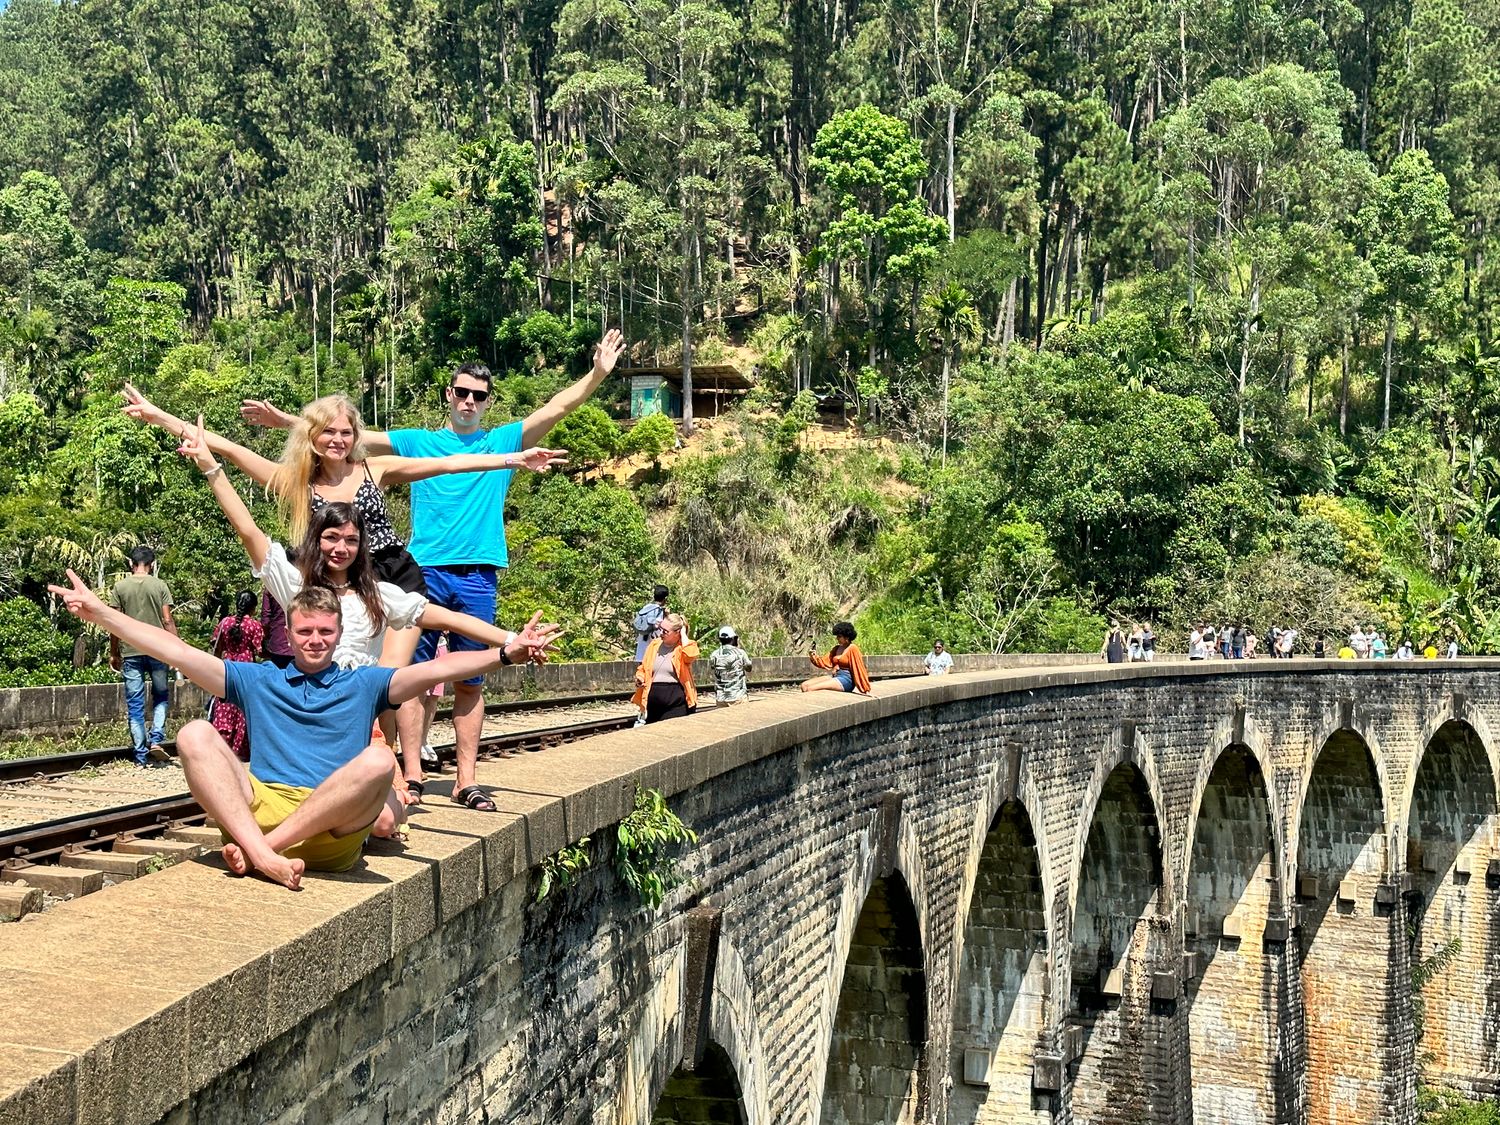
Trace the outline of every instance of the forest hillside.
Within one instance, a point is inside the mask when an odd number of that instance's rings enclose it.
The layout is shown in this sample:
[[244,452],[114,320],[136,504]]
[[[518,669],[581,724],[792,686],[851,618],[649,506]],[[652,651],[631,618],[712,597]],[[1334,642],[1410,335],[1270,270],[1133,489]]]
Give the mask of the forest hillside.
[[620,324],[630,343],[624,366],[672,368],[675,381],[726,363],[754,377],[746,401],[708,426],[627,425],[629,389],[618,377],[552,436],[575,455],[569,473],[519,481],[508,503],[512,568],[501,586],[505,622],[541,606],[567,623],[571,658],[618,655],[652,580],[668,581],[700,630],[732,620],[758,652],[801,648],[840,616],[854,617],[870,649],[923,649],[940,633],[959,650],[1096,648],[1105,618],[1150,619],[1171,638],[1200,618],[1334,635],[1362,623],[1419,641],[1454,634],[1466,651],[1500,651],[1499,414],[1500,8],[1477,0],[968,0],[913,4],[883,0],[277,0],[10,0],[0,28],[0,684],[104,676],[97,639],[73,637],[44,592],[65,564],[105,585],[138,540],[158,546],[188,633],[199,638],[250,578],[237,543],[170,439],[118,413],[123,382],[272,453],[280,441],[238,421],[242,396],[292,404],[343,390],[375,426],[440,423],[440,389],[456,361],[480,358],[499,376],[492,416],[521,416],[583,372],[603,327]]

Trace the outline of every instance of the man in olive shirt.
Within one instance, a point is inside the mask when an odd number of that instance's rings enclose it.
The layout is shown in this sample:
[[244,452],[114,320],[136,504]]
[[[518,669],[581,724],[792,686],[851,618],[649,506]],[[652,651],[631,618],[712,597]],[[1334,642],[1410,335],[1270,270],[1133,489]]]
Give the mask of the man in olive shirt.
[[[110,644],[110,667],[123,673],[126,693],[127,714],[136,764],[143,767],[154,761],[165,761],[168,756],[163,746],[169,699],[169,669],[165,663],[112,636]],[[109,595],[108,604],[129,617],[177,635],[177,627],[171,613],[172,597],[166,584],[152,573],[156,558],[153,549],[143,545],[130,552],[132,573],[115,584]],[[148,732],[145,719],[146,682],[150,680],[153,702],[151,726]]]

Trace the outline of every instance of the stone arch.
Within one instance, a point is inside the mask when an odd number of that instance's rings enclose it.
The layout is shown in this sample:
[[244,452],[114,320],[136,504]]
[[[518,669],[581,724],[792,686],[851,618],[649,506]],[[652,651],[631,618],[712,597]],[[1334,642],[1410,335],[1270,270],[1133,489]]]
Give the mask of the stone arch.
[[1309,746],[1308,756],[1300,773],[1295,802],[1285,809],[1288,834],[1285,843],[1287,860],[1294,865],[1301,849],[1300,836],[1307,797],[1317,765],[1329,743],[1337,737],[1351,737],[1361,743],[1371,762],[1381,801],[1383,827],[1389,825],[1389,770],[1385,753],[1378,737],[1354,708],[1341,705],[1333,715],[1325,717]]
[[1035,1110],[1031,1089],[1032,1060],[1040,1036],[1046,1025],[1046,993],[1048,986],[1048,923],[1040,857],[1030,817],[1020,800],[1009,799],[995,813],[983,839],[963,936],[953,1009],[953,1033],[950,1046],[948,1123],[956,1125],[993,1121],[1051,1121],[1048,1109]]
[[1146,776],[1135,762],[1122,760],[1106,777],[1098,793],[1080,857],[1071,930],[1071,1019],[1079,1030],[1082,1048],[1071,1089],[1073,1119],[1096,1123],[1131,1123],[1153,1119],[1153,1092],[1158,1086],[1152,1060],[1168,1057],[1156,1040],[1163,1030],[1149,1015],[1154,969],[1170,959],[1171,928],[1159,910],[1165,885],[1157,807]]
[[[1112,741],[1107,751],[1096,759],[1075,833],[1071,855],[1072,876],[1069,881],[1067,924],[1070,936],[1076,927],[1079,887],[1086,844],[1093,829],[1106,784],[1122,764],[1132,765],[1142,780],[1153,820],[1159,862],[1165,858],[1161,846],[1161,825],[1165,823],[1166,805],[1158,768],[1151,748],[1138,733],[1129,739],[1117,738]],[[1160,903],[1174,902],[1172,872],[1165,862],[1161,862],[1158,876],[1162,890]]]
[[1308,1120],[1372,1123],[1379,1120],[1382,1106],[1385,1036],[1396,986],[1390,967],[1393,927],[1389,906],[1376,900],[1387,869],[1385,779],[1375,750],[1346,723],[1331,732],[1318,749],[1305,777],[1298,806],[1295,872],[1300,921],[1296,950],[1302,997]]
[[911,1125],[925,1118],[929,1098],[926,1058],[928,1027],[926,975],[916,908],[906,882],[899,869],[872,882],[852,932],[829,1044],[819,1120],[826,1125]]
[[[1480,741],[1489,771],[1492,786],[1500,792],[1500,743],[1483,714],[1469,704],[1456,710],[1451,694],[1429,716],[1418,739],[1416,753],[1406,773],[1401,791],[1394,799],[1392,811],[1398,818],[1393,825],[1393,839],[1398,842],[1409,833],[1412,802],[1417,777],[1427,753],[1440,732],[1451,724],[1457,723],[1471,728]],[[1394,858],[1402,860],[1402,850],[1398,849]]]
[[1192,969],[1185,982],[1194,1125],[1248,1125],[1286,1120],[1277,1038],[1279,998],[1282,993],[1283,943],[1267,941],[1267,924],[1273,912],[1281,916],[1275,888],[1278,849],[1264,764],[1247,744],[1234,742],[1215,757],[1194,809],[1186,847],[1188,855],[1183,882],[1184,936]]
[[1044,909],[1048,923],[1048,946],[1056,946],[1058,934],[1052,932],[1055,879],[1052,861],[1052,850],[1045,832],[1035,833],[1034,826],[1046,824],[1043,807],[1024,760],[1019,762],[1013,776],[1008,779],[1001,763],[997,763],[988,770],[975,807],[957,901],[959,913],[954,922],[954,940],[952,944],[952,978],[957,979],[962,956],[969,911],[972,907],[974,890],[986,838],[1002,806],[1012,800],[1019,803],[1034,832],[1036,859],[1039,868]]
[[[1287,850],[1285,819],[1280,806],[1280,797],[1276,789],[1274,760],[1265,739],[1252,719],[1247,717],[1241,730],[1236,732],[1235,725],[1227,720],[1221,723],[1208,747],[1199,759],[1188,807],[1188,815],[1183,836],[1180,866],[1176,885],[1183,888],[1184,900],[1187,896],[1187,885],[1204,795],[1212,774],[1228,749],[1237,748],[1253,757],[1265,787],[1269,813],[1271,818],[1272,844],[1276,868],[1273,874],[1279,879],[1286,876]],[[1283,893],[1282,904],[1287,900]]]
[[701,1062],[691,1071],[680,1065],[670,1076],[657,1100],[651,1116],[651,1125],[749,1125],[745,1112],[740,1082],[728,1054],[717,1043],[710,1041]]
[[[764,1076],[758,1066],[763,1053],[754,999],[738,949],[726,935],[720,935],[710,1011],[708,1055],[703,1063],[691,1069],[681,1062],[685,1054],[683,1009],[688,945],[681,939],[652,957],[652,986],[642,1005],[640,1019],[624,1053],[616,1087],[614,1125],[643,1125],[661,1122],[735,1122],[739,1125],[759,1125],[770,1120]],[[693,1116],[712,1111],[720,1116]]]
[[681,999],[685,973],[686,945],[680,941],[652,958],[650,991],[645,996],[640,1018],[623,1054],[620,1071],[615,1080],[614,1125],[645,1125],[652,1120],[652,1110],[673,1066],[682,1056]]
[[1497,1073],[1497,1019],[1500,1015],[1500,982],[1492,968],[1499,952],[1492,922],[1495,896],[1487,889],[1486,868],[1492,855],[1497,816],[1497,799],[1490,748],[1472,724],[1450,716],[1419,748],[1401,818],[1407,879],[1409,954],[1414,966],[1425,962],[1433,967],[1419,997],[1414,997],[1419,1067],[1423,1080],[1477,1093],[1493,1089]]

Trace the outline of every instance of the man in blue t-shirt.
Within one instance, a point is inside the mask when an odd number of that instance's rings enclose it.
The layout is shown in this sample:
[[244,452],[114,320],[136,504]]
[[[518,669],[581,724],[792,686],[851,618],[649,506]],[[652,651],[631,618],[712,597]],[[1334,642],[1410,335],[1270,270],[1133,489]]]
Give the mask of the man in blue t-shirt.
[[375,717],[441,682],[485,673],[500,665],[543,655],[557,629],[539,624],[539,613],[507,648],[466,652],[396,670],[376,667],[338,668],[332,660],[343,627],[338,595],[324,587],[305,586],[286,608],[292,665],[227,662],[190,646],[171,633],[108,607],[69,569],[70,588],[50,586],[71,613],[154,658],[175,666],[202,689],[244,710],[252,753],[248,772],[213,725],[198,719],[179,731],[176,744],[190,791],[225,834],[224,858],[232,873],[244,875],[252,868],[270,880],[298,890],[304,870],[346,870],[357,862],[364,839],[383,823],[393,827],[399,814],[392,785],[394,759],[388,746],[370,743]]
[[[440,606],[490,622],[496,617],[497,573],[509,564],[504,525],[504,503],[513,472],[498,471],[433,477],[411,485],[412,536],[408,547],[422,569],[430,601]],[[620,330],[611,329],[596,347],[590,372],[523,419],[487,430],[481,424],[491,400],[492,374],[483,363],[468,363],[456,368],[444,395],[451,414],[447,426],[438,430],[405,429],[365,434],[366,445],[372,453],[391,452],[407,457],[441,456],[453,453],[518,453],[524,467],[539,471],[559,462],[560,451],[537,448],[555,426],[586,400],[614,369],[625,344]],[[453,718],[456,760],[455,794],[463,794],[466,807],[493,812],[494,804],[473,782],[483,718],[482,676],[454,683]],[[427,630],[419,642],[413,661],[429,661],[435,656],[439,633]],[[450,653],[474,649],[477,642],[450,633],[446,641]]]

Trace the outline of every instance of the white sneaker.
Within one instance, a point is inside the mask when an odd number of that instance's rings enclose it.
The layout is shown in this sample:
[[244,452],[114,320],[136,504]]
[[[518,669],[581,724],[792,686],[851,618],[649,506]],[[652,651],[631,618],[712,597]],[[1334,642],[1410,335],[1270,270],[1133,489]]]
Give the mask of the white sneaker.
[[438,754],[430,744],[423,743],[420,748],[419,753],[420,762],[425,766],[430,765],[434,766],[438,764],[439,760]]

